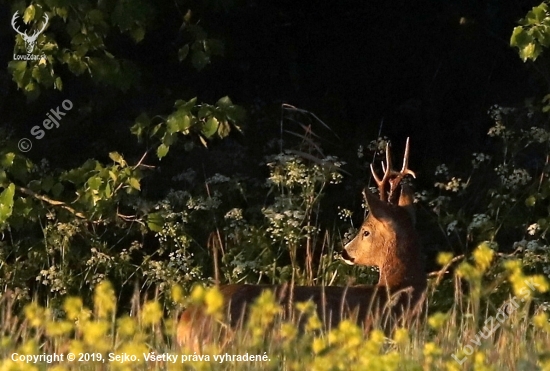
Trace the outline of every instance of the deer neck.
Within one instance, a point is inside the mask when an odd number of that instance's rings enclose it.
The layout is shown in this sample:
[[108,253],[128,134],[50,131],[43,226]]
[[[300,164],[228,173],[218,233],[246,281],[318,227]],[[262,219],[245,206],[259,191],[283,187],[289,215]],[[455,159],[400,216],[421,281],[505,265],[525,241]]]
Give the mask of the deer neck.
[[393,245],[387,250],[394,253],[387,253],[385,261],[379,266],[380,276],[378,286],[386,288],[393,291],[411,287],[416,290],[424,290],[427,285],[427,278],[424,267],[423,260],[420,253],[420,244],[416,242],[417,238],[410,238],[405,246],[401,244],[399,250]]

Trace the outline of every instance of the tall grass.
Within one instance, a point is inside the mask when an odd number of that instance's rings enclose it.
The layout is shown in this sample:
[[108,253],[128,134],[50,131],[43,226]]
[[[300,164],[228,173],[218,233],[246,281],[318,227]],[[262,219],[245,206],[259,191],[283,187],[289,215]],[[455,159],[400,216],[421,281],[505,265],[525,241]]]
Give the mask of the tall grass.
[[[220,319],[205,339],[200,354],[177,346],[174,340],[177,313],[165,314],[159,301],[144,301],[137,297],[141,304],[135,313],[115,316],[117,304],[114,290],[107,281],[96,287],[93,308],[86,308],[79,297],[66,297],[63,307],[64,316],[56,316],[51,309],[32,303],[18,314],[6,294],[0,304],[2,338],[0,342],[0,370],[152,370],[304,370],[550,370],[550,325],[548,314],[538,308],[535,299],[538,292],[545,292],[550,288],[544,277],[537,275],[524,275],[518,261],[510,260],[503,264],[495,263],[490,249],[482,245],[475,251],[473,262],[463,262],[451,277],[442,282],[454,283],[454,304],[444,312],[433,310],[437,306],[439,285],[433,280],[429,289],[428,311],[415,327],[395,329],[391,334],[377,329],[365,334],[353,321],[343,320],[337,329],[325,331],[311,304],[298,304],[297,309],[306,324],[300,332],[296,323],[280,318],[281,308],[269,292],[265,292],[253,306],[247,323],[231,331],[222,316],[222,298],[216,289],[196,288],[188,299],[177,286],[172,289],[172,300],[181,303],[193,301],[212,313],[218,313]],[[490,265],[503,266],[499,284],[510,288],[509,296],[502,301],[494,302],[485,290],[496,287],[484,281],[484,274]],[[57,361],[48,364],[48,356],[58,355]],[[67,361],[69,352],[76,357],[76,361]]]

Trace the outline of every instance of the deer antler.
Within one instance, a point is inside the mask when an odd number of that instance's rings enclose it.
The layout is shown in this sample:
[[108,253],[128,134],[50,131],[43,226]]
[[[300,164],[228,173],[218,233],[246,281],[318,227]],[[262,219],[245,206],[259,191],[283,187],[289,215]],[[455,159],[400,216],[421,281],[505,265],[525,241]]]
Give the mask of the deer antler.
[[11,21],[12,26],[17,33],[21,35],[26,44],[26,48],[28,53],[32,53],[36,43],[38,36],[43,32],[46,27],[49,20],[49,16],[44,12],[44,19],[42,27],[40,30],[35,30],[30,36],[25,32],[21,32],[16,25],[16,21],[19,17],[18,11],[16,11],[12,18],[12,23]]
[[[370,166],[373,177],[378,186],[380,196],[380,200],[392,203],[394,199],[394,193],[401,181],[406,175],[410,175],[416,178],[416,176],[414,172],[408,168],[408,160],[410,149],[409,138],[407,138],[403,162],[401,171],[396,171],[392,169],[390,142],[386,146],[386,163],[382,162],[382,170],[385,172],[381,180],[376,173],[372,164]],[[389,191],[386,193],[386,188],[389,183]]]
[[37,36],[43,32],[47,25],[49,20],[49,17],[47,13],[44,13],[44,19],[42,28],[39,31],[37,30],[34,31],[32,37],[33,37]]
[[19,31],[18,27],[16,25],[16,21],[19,16],[18,11],[16,11],[13,16],[11,24],[13,28],[16,32],[22,36],[27,36],[26,33]]

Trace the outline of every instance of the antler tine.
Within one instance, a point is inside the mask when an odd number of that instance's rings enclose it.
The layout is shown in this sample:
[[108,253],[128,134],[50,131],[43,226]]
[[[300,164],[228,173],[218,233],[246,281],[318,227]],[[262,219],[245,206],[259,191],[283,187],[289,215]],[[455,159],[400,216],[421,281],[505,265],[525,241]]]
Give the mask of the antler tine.
[[403,162],[403,165],[400,173],[404,175],[403,176],[408,174],[416,178],[415,174],[412,170],[408,169],[408,165],[410,148],[410,139],[411,138],[407,137],[405,150]]
[[13,28],[17,33],[21,35],[25,35],[25,33],[21,32],[16,25],[16,21],[19,17],[19,14],[17,10],[12,17],[12,21],[11,23]]
[[377,176],[372,163],[370,166],[372,175],[379,188],[379,196],[381,201],[386,201],[386,193],[385,189],[387,183],[390,178],[391,172],[391,161],[390,146],[389,141],[386,146],[386,166],[382,161],[382,168],[384,172],[382,179]]
[[400,172],[395,171],[393,172],[394,178],[390,180],[390,190],[388,198],[389,202],[392,203],[395,201],[395,196],[394,192],[398,187],[401,181],[406,175],[410,175],[416,178],[415,174],[412,170],[408,169],[408,164],[410,148],[409,138],[407,138],[402,168]]
[[44,18],[45,18],[43,22],[43,25],[40,31],[37,32],[37,34],[41,34],[43,32],[47,25],[49,20],[49,17],[47,13],[44,13]]

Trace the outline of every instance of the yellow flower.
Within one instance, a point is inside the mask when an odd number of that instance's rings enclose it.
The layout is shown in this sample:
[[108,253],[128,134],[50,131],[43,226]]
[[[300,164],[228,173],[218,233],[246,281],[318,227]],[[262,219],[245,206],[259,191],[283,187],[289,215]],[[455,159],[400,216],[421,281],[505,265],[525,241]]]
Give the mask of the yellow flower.
[[476,249],[473,253],[473,255],[476,267],[482,272],[485,272],[489,267],[491,263],[494,256],[494,250],[490,248],[489,244],[486,242],[482,242]]
[[110,345],[106,338],[107,335],[110,328],[110,324],[105,321],[98,321],[94,322],[87,322],[82,325],[82,330],[83,334],[84,342],[95,350],[101,351],[105,351],[109,349]]
[[442,266],[444,266],[448,264],[453,258],[453,254],[449,252],[441,252],[440,254],[439,252],[437,259],[437,263]]
[[127,315],[125,315],[117,320],[117,331],[119,335],[127,337],[133,336],[136,330],[137,325],[135,319]]
[[29,322],[31,326],[35,327],[39,327],[43,325],[45,320],[50,316],[50,311],[42,307],[33,301],[32,303],[28,304],[24,309],[24,313],[26,318]]
[[433,356],[438,356],[442,354],[442,350],[433,342],[428,342],[424,344],[424,346],[423,353],[426,358],[430,358]]
[[206,290],[201,285],[197,285],[193,287],[190,297],[192,302],[198,304],[199,304],[203,303]]
[[116,308],[116,298],[114,290],[111,284],[107,281],[103,281],[97,285],[94,294],[94,306],[96,313],[99,318],[105,318],[114,313]]
[[219,290],[218,287],[214,286],[207,291],[204,297],[204,299],[206,306],[206,313],[212,315],[219,312],[222,309],[224,302],[223,296]]
[[77,340],[73,340],[72,342],[71,340],[69,347],[69,351],[74,354],[78,354],[83,353],[85,352],[85,348],[83,343],[81,341]]
[[407,329],[403,328],[399,328],[395,330],[393,338],[394,342],[398,345],[402,346],[406,346],[409,342],[409,333]]
[[181,286],[177,284],[176,284],[172,286],[171,291],[171,295],[172,299],[175,303],[182,304],[183,302],[184,297],[183,290]]
[[315,312],[309,316],[305,329],[307,331],[314,331],[322,328],[322,323],[319,318],[317,314]]
[[315,354],[318,354],[323,351],[326,347],[325,340],[321,338],[315,338],[313,341],[312,345],[312,349]]
[[550,332],[550,324],[547,313],[542,312],[532,317],[534,318],[533,319],[533,324],[538,328],[544,329],[546,332]]
[[290,340],[294,339],[298,333],[298,329],[297,328],[294,324],[290,323],[287,322],[282,324],[280,329],[280,333],[281,337],[285,339]]
[[74,324],[73,322],[65,321],[58,321],[60,322],[52,321],[47,321],[46,324],[46,332],[48,336],[61,336],[69,334],[74,328]]
[[447,314],[441,312],[437,312],[428,318],[428,322],[429,326],[436,330],[440,329],[447,320],[448,317]]
[[82,299],[78,297],[67,297],[64,302],[63,307],[66,313],[66,318],[70,320],[74,320],[78,318],[81,313],[83,306]]
[[141,318],[142,322],[145,326],[149,325],[153,325],[159,323],[162,318],[163,314],[161,307],[159,303],[155,301],[149,301],[144,304],[141,314]]

